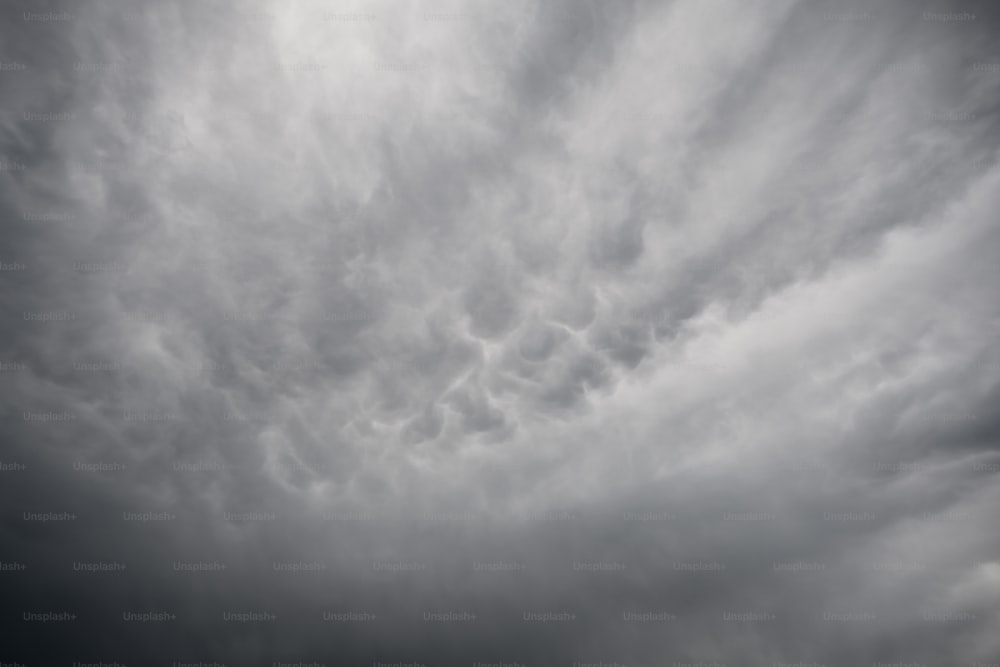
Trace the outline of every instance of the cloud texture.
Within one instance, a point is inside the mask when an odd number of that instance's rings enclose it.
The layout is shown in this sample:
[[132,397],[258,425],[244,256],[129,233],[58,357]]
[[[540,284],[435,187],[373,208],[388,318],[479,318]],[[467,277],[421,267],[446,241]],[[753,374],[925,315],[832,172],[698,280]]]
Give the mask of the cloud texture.
[[83,2],[31,2],[4,8],[0,38],[0,300],[2,304],[0,528],[4,663],[513,665],[970,665],[1000,661],[1000,345],[1000,65],[998,8],[985,2],[773,0],[379,2]]

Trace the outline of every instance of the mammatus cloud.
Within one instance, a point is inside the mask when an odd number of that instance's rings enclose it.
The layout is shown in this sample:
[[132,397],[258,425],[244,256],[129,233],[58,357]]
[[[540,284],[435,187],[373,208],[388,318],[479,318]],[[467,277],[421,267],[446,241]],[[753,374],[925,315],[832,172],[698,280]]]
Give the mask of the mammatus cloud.
[[139,664],[897,665],[994,665],[1000,657],[1000,540],[998,536],[1000,271],[997,10],[988,3],[678,0],[667,2],[155,3],[29,3],[4,9],[0,59],[0,259],[3,312],[0,576],[4,579],[3,664]]

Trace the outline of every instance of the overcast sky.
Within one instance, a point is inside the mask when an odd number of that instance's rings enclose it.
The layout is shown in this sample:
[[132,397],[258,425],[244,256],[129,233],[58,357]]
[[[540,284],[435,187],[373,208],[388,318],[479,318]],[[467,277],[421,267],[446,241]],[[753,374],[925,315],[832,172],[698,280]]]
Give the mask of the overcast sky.
[[570,667],[1000,665],[1000,12],[993,2],[782,0],[338,0],[70,1],[6,2],[0,20],[0,636],[0,663],[30,665],[468,665]]

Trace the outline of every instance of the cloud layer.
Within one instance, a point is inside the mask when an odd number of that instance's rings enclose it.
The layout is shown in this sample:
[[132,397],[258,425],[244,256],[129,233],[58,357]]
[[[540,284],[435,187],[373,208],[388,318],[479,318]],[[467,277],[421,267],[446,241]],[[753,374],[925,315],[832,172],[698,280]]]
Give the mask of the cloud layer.
[[1000,655],[1000,533],[995,511],[1000,501],[1000,228],[1000,62],[997,9],[986,3],[675,0],[671,2],[378,2],[127,3],[36,3],[4,10],[0,58],[0,187],[3,326],[0,562],[5,586],[3,663],[584,664],[994,664]]

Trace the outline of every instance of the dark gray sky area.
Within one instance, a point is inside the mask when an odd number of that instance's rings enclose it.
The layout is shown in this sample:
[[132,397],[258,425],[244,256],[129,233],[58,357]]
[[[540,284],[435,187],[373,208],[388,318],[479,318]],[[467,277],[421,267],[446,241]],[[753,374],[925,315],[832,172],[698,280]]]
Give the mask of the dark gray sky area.
[[337,0],[8,1],[0,11],[0,665],[35,667],[338,666],[593,667],[1000,667],[1000,6],[996,2],[783,0]]

